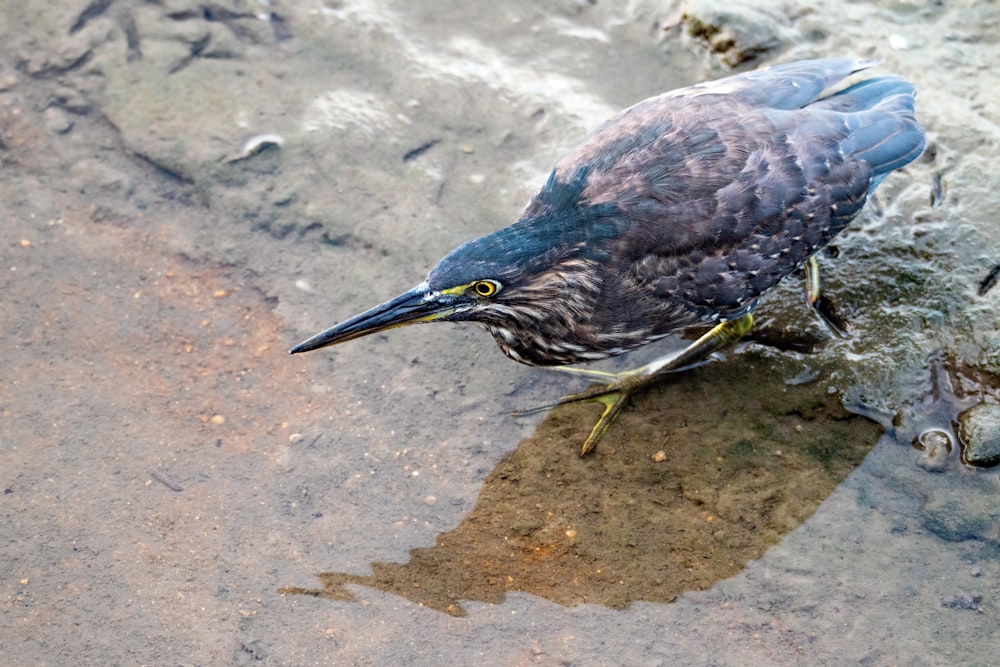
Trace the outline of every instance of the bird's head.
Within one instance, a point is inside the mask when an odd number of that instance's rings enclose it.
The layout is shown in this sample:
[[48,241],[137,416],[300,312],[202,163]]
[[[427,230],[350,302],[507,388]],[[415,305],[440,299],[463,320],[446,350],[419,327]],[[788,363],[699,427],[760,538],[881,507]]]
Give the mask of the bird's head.
[[587,297],[597,290],[596,266],[581,254],[581,248],[561,245],[545,248],[534,248],[499,233],[470,241],[451,252],[434,267],[422,283],[396,297],[332,327],[293,347],[291,353],[310,351],[386,330],[411,324],[439,321],[474,321],[486,326],[506,350],[503,339],[517,336],[518,331],[535,327],[566,327],[579,320],[587,308]]
[[507,354],[525,363],[553,363],[543,348],[546,340],[556,340],[585,319],[600,288],[600,269],[607,241],[613,241],[619,231],[613,206],[588,206],[578,203],[583,175],[569,184],[551,179],[519,221],[510,226],[461,245],[439,261],[422,283],[402,294],[318,334],[291,349],[291,353],[309,351],[405,325],[438,321],[475,321],[487,327]]

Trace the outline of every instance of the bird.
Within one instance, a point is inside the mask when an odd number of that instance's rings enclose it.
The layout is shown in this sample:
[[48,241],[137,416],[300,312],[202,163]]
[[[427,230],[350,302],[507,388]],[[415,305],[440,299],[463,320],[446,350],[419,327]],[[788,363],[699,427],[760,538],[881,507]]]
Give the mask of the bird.
[[[575,401],[596,400],[606,407],[579,452],[590,452],[632,395],[667,375],[699,364],[749,331],[760,295],[800,268],[805,268],[808,303],[816,305],[819,282],[815,255],[851,222],[886,176],[916,159],[926,147],[925,133],[915,116],[915,86],[897,75],[874,76],[849,84],[844,80],[881,63],[875,60],[833,58],[796,61],[742,73],[664,93],[637,103],[600,125],[564,156],[513,224],[460,245],[442,258],[418,285],[398,296],[319,333],[289,350],[294,355],[404,325],[428,322],[473,322],[484,326],[508,358],[533,366],[562,366],[599,383],[541,409]],[[676,333],[696,328],[711,328],[681,352],[618,374],[567,367],[617,355]]]

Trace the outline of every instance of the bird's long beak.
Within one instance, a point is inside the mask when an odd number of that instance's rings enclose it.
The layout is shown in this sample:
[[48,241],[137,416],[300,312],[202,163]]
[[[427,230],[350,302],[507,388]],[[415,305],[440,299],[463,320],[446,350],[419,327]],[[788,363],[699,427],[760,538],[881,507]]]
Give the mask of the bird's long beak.
[[320,333],[297,345],[290,350],[291,354],[309,351],[343,342],[385,330],[410,324],[432,321],[447,316],[455,310],[451,299],[441,300],[439,293],[436,298],[430,296],[426,284],[422,284],[393,299],[338,324]]

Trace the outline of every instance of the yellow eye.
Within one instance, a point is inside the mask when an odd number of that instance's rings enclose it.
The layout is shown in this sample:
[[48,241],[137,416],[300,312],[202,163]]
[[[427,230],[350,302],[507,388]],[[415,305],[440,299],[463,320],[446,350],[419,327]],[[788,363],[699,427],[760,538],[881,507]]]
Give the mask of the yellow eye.
[[495,282],[487,280],[483,280],[473,283],[471,289],[476,296],[483,297],[491,297],[498,291],[499,285]]

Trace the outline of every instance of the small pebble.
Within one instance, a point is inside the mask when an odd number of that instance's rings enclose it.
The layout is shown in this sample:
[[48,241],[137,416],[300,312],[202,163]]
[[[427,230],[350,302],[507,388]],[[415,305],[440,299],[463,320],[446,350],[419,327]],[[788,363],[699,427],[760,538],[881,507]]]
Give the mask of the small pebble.
[[652,454],[651,459],[655,462],[662,462],[666,460],[667,456],[665,450],[660,450]]
[[66,112],[61,109],[54,107],[50,107],[43,112],[43,118],[46,129],[54,134],[64,134],[68,132],[73,128],[74,122]]
[[222,425],[225,421],[225,417],[217,414],[212,416],[209,421],[213,424],[218,425]]
[[183,491],[183,487],[176,482],[159,469],[154,469],[150,471],[151,477],[173,491],[178,492]]
[[943,607],[955,609],[971,610],[976,611],[980,609],[980,604],[982,601],[982,595],[976,592],[961,592],[942,598],[941,603]]
[[428,505],[431,506],[435,505],[437,500],[435,496],[431,495],[429,495],[424,498],[424,502]]

